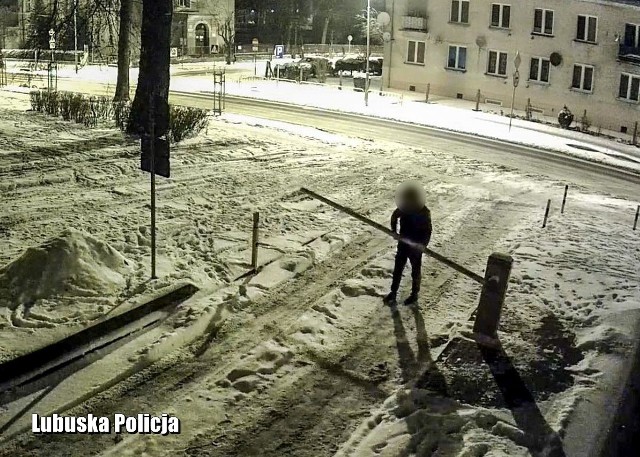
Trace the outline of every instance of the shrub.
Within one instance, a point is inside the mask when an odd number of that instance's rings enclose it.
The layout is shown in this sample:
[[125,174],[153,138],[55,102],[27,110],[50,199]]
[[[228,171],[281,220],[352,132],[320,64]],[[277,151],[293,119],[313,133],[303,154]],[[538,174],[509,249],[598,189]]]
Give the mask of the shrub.
[[113,113],[113,119],[116,125],[120,130],[125,131],[127,127],[128,120],[129,118],[131,105],[129,101],[116,101],[112,103]]
[[31,106],[33,111],[39,112],[43,112],[44,100],[41,91],[31,91],[30,94],[30,100]]
[[173,142],[179,142],[187,137],[196,135],[205,128],[208,120],[208,112],[202,109],[196,108],[177,106],[170,106],[170,135]]
[[44,99],[44,110],[47,114],[58,117],[59,113],[59,106],[58,93],[54,91],[48,92],[42,92]]
[[74,94],[69,92],[61,92],[59,96],[59,108],[60,114],[65,121],[69,121],[73,119],[72,110],[72,102]]

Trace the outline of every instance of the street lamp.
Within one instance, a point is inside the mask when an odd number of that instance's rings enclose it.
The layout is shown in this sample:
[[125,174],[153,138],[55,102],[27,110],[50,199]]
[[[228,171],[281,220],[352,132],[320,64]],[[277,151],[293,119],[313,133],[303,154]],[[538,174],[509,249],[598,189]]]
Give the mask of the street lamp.
[[521,63],[521,58],[518,50],[514,59],[514,64],[515,70],[513,74],[513,90],[511,107],[511,111],[509,125],[509,132],[511,129],[514,110],[515,95],[517,86],[518,86],[520,77],[519,72],[519,67]]
[[74,3],[74,49],[75,72],[77,75],[78,71],[78,43],[77,16],[78,4],[78,0],[75,0]]
[[369,82],[370,82],[369,78],[370,54],[370,24],[371,0],[367,0],[367,29],[366,52],[366,69],[365,92],[365,106],[368,106]]

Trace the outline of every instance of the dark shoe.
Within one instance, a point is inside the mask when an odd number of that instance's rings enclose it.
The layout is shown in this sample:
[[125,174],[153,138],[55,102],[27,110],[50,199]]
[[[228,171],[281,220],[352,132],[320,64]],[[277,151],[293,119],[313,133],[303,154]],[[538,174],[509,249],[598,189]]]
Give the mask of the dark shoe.
[[412,293],[404,302],[405,305],[409,306],[414,304],[417,303],[418,299],[418,297],[417,293]]
[[394,305],[396,302],[396,294],[395,292],[391,292],[383,298],[383,302],[388,305]]

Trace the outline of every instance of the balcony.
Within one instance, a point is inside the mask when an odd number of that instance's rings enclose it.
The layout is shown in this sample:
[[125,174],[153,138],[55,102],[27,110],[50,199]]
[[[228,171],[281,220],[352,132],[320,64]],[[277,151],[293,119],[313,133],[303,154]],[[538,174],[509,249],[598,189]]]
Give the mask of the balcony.
[[408,15],[406,16],[402,16],[402,30],[417,31],[423,32],[427,33],[427,18],[423,16],[413,15]]
[[632,63],[640,65],[640,47],[636,46],[632,46],[621,44],[619,46],[618,58],[620,61]]

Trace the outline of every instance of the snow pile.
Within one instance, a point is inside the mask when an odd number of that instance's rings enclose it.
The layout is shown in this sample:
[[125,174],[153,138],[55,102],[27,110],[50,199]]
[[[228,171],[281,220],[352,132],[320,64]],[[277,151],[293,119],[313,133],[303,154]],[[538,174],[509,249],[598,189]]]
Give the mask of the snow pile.
[[[0,270],[0,291],[3,298],[0,302],[0,306],[14,310],[14,318],[19,308],[24,308],[24,318],[29,318],[36,308],[43,307],[52,311],[67,302],[107,302],[126,286],[126,278],[131,272],[130,262],[111,246],[86,233],[73,229],[68,229],[59,236],[51,239],[39,246],[29,248],[18,258]],[[49,320],[42,316],[38,316],[44,321]]]

